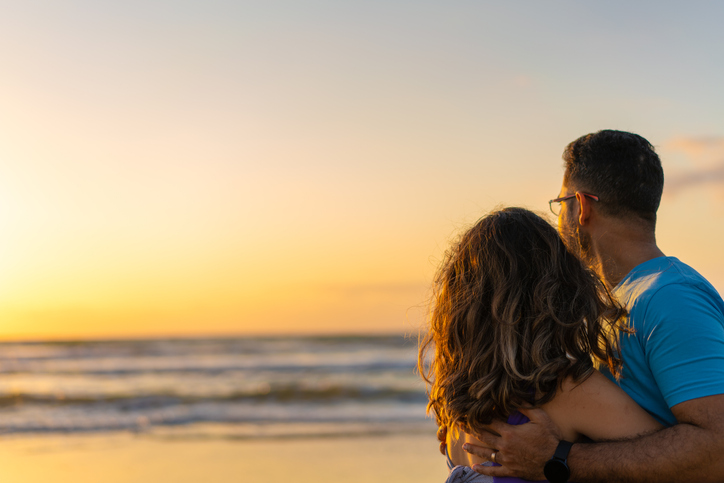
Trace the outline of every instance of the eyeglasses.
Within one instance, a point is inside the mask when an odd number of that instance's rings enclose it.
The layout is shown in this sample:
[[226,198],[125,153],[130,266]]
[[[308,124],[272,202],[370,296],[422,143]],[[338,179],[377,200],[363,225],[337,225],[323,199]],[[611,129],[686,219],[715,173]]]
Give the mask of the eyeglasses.
[[579,193],[584,196],[588,197],[596,201],[599,201],[599,198],[596,196],[591,194],[580,192],[578,192],[571,195],[569,195],[550,200],[549,205],[550,210],[554,215],[559,216],[561,211],[561,206],[562,202],[576,197],[576,194]]

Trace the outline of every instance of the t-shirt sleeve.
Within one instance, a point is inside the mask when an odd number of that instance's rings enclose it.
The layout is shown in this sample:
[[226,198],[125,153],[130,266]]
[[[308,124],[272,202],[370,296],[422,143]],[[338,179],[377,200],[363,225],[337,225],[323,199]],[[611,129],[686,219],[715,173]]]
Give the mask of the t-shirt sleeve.
[[724,317],[714,295],[696,286],[680,284],[670,284],[656,292],[649,302],[644,319],[642,341],[646,358],[657,384],[669,407],[692,399],[724,393]]

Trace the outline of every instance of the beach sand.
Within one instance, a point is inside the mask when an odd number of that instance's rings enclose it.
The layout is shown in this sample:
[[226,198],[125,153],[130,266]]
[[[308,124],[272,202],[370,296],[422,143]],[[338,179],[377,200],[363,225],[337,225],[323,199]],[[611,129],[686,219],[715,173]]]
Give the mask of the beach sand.
[[443,482],[448,472],[443,457],[438,453],[435,435],[431,433],[406,436],[375,436],[280,440],[172,439],[145,434],[86,435],[22,437],[6,436],[0,440],[0,480],[4,483],[99,483],[133,482],[144,483],[168,482],[189,483],[207,482],[268,483],[272,482],[319,483],[334,482],[357,483],[391,482],[400,483]]

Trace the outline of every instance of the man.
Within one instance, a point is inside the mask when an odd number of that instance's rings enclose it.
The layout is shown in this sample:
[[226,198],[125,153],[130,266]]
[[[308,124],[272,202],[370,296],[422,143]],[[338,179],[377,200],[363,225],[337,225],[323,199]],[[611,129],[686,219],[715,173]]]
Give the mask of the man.
[[620,344],[625,367],[619,385],[640,405],[668,427],[660,431],[628,441],[567,444],[561,441],[558,430],[542,410],[522,410],[532,421],[516,427],[498,421],[490,425],[491,433],[476,435],[486,446],[466,446],[466,450],[487,460],[493,459],[502,466],[475,466],[477,472],[492,476],[516,476],[532,480],[544,479],[544,471],[550,481],[609,482],[724,481],[724,303],[718,293],[702,276],[675,258],[665,257],[655,241],[656,214],[663,189],[663,170],[654,149],[644,138],[630,133],[606,130],[584,136],[570,144],[564,152],[565,173],[560,196],[551,202],[562,238],[601,278],[628,310],[630,323],[635,333],[622,335]]

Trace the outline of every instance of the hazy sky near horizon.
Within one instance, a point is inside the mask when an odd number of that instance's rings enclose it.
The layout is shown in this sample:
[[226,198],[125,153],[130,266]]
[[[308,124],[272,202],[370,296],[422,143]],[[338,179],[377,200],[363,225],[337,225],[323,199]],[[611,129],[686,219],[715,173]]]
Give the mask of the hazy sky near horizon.
[[273,2],[136,0],[119,2],[31,1],[3,5],[0,15],[0,274],[0,338],[275,333],[415,332],[422,322],[427,288],[436,266],[453,235],[496,206],[517,205],[545,212],[561,185],[563,147],[579,135],[606,128],[634,131],[652,141],[663,160],[667,183],[659,215],[658,241],[663,251],[693,265],[723,293],[724,287],[724,96],[720,95],[724,79],[724,4],[709,2],[584,2],[278,1]]

